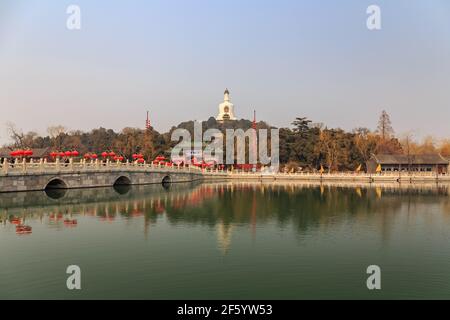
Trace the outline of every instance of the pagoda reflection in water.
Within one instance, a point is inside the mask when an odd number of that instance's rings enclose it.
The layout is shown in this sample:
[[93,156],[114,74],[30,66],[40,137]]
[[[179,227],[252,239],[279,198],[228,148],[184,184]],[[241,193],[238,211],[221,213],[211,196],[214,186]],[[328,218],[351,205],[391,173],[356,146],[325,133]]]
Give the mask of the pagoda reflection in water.
[[393,185],[335,185],[283,183],[227,182],[210,184],[187,184],[173,185],[168,189],[161,186],[134,186],[119,190],[111,188],[68,190],[57,195],[48,195],[43,192],[35,192],[0,195],[0,220],[5,228],[17,221],[44,225],[57,230],[76,229],[83,228],[83,219],[94,219],[99,222],[113,223],[142,220],[142,229],[147,237],[152,228],[162,221],[170,226],[188,223],[194,225],[203,226],[215,231],[220,252],[225,255],[231,251],[233,231],[237,228],[245,227],[249,228],[252,238],[256,238],[257,226],[275,222],[280,228],[292,221],[299,234],[320,224],[323,229],[337,219],[345,219],[350,215],[360,219],[365,219],[368,213],[377,213],[376,217],[385,239],[389,239],[390,227],[388,212],[405,210],[412,217],[420,214],[420,204],[432,203],[439,206],[446,215],[445,219],[450,220],[450,201],[448,186],[425,185],[420,187]]

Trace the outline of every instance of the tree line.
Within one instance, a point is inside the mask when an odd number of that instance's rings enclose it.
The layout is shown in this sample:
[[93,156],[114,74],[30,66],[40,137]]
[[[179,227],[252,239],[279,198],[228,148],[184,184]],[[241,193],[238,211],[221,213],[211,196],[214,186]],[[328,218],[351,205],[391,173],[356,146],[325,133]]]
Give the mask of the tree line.
[[[450,156],[450,140],[438,141],[431,137],[427,137],[420,143],[416,141],[411,133],[396,138],[388,113],[383,111],[380,116],[376,130],[372,131],[367,128],[357,128],[351,131],[346,131],[339,128],[329,128],[322,124],[318,124],[305,117],[298,117],[292,123],[292,127],[279,128],[280,148],[279,152],[280,162],[287,170],[297,170],[312,171],[317,170],[321,167],[328,171],[353,171],[359,167],[364,170],[366,161],[374,154],[432,154],[439,153],[444,156]],[[11,143],[5,146],[11,150],[16,149],[41,148],[50,147],[55,151],[78,150],[81,154],[88,153],[100,153],[104,151],[113,151],[130,159],[134,153],[142,153],[147,160],[152,160],[158,155],[170,156],[171,149],[177,142],[171,141],[171,133],[178,128],[186,129],[192,133],[194,125],[194,121],[187,121],[173,127],[167,133],[160,133],[153,128],[145,129],[127,127],[118,132],[111,129],[99,128],[86,132],[78,130],[69,131],[64,126],[53,126],[48,128],[46,135],[42,136],[34,132],[23,132],[11,123],[7,125]],[[253,124],[250,120],[243,120],[221,123],[212,118],[201,123],[204,131],[211,128],[218,129],[225,133],[226,128],[249,130]],[[270,125],[262,121],[257,123],[257,129],[271,129]]]

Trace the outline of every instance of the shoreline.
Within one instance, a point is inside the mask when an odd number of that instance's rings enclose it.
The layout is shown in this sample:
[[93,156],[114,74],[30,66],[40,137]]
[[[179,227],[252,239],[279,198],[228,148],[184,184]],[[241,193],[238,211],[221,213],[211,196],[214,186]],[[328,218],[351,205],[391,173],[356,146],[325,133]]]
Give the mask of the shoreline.
[[[403,184],[445,184],[450,183],[450,175],[442,175],[422,174],[418,175],[400,174],[379,174],[349,174],[343,173],[339,174],[301,174],[295,173],[291,174],[287,173],[280,173],[271,175],[247,173],[229,173],[220,177],[227,180],[247,181],[248,180],[265,182],[280,181],[305,182],[320,182],[327,183],[332,182],[341,183],[353,182],[353,183],[376,184],[390,183]],[[206,173],[204,176],[205,180],[214,180],[218,178],[214,174]]]
[[[173,170],[154,168],[150,171],[133,169],[132,172],[141,174],[141,178],[125,185],[157,185],[164,183],[162,177],[170,177],[170,184],[179,184],[197,182],[218,182],[222,181],[245,182],[255,182],[267,184],[289,183],[302,184],[313,184],[318,185],[322,184],[339,185],[345,184],[366,185],[407,185],[416,186],[439,185],[450,185],[450,175],[420,174],[356,174],[346,173],[328,174],[284,173],[271,174],[251,173],[252,172],[243,173],[216,171],[185,171],[177,169]],[[38,176],[49,176],[51,179],[46,178],[45,181],[62,177],[75,177],[80,181],[82,172],[72,171],[67,172],[40,173],[38,172],[16,173],[5,175],[0,175],[0,194],[29,192],[46,190],[46,184],[42,183],[38,186],[32,181]],[[69,189],[89,189],[103,187],[113,187],[117,178],[131,173],[120,170],[110,170],[106,171],[98,170],[98,171],[83,172],[92,177],[92,174],[112,174],[113,180],[99,184],[88,184],[84,185],[80,184],[68,184],[58,189],[68,190]],[[148,179],[158,175],[157,179]],[[144,175],[145,179],[141,179]],[[9,180],[7,184],[5,180]]]

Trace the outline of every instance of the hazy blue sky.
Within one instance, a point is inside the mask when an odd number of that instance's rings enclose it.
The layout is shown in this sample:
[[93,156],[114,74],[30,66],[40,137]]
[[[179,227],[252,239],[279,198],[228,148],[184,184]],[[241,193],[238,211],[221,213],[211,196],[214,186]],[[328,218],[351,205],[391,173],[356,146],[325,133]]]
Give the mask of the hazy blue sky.
[[[439,137],[450,136],[450,2],[446,0],[410,0],[372,1],[358,0],[286,1],[238,0],[219,1],[179,0],[144,1],[80,0],[65,1],[43,0],[0,0],[0,143],[6,142],[5,122],[11,121],[21,128],[45,133],[47,125],[62,124],[71,129],[89,129],[100,126],[117,129],[129,126],[145,126],[145,110],[151,110],[152,123],[160,132],[184,120],[203,119],[216,115],[224,89],[229,87],[238,118],[251,118],[253,108],[257,110],[258,118],[277,126],[287,126],[297,116],[306,116],[314,121],[346,129],[363,126],[374,129],[381,109],[387,109],[397,133],[414,130],[418,136],[432,134]],[[378,4],[382,11],[382,31],[369,31],[366,27],[366,10],[369,4]],[[79,32],[66,29],[66,7],[75,3],[81,7],[82,28]]]

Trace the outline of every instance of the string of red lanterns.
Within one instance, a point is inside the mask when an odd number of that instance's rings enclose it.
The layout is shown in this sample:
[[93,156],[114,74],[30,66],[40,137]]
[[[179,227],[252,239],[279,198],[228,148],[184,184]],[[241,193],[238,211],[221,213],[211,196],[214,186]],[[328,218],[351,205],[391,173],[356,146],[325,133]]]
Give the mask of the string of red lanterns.
[[[58,152],[51,152],[50,155],[53,158],[62,158],[66,157],[68,158],[81,156],[77,150],[72,151]],[[10,152],[10,157],[29,157],[33,156],[33,150],[15,150]],[[126,159],[122,156],[116,155],[116,153],[112,151],[108,152],[105,151],[101,153],[101,157],[105,159],[110,158],[116,161],[122,162]],[[152,163],[156,165],[172,167],[174,165],[171,161],[166,161],[165,157],[159,154]],[[201,168],[208,168],[212,167],[215,163],[208,163],[204,161],[199,161],[194,158],[192,165]],[[136,153],[131,156],[137,163],[141,164],[145,163],[144,155],[140,153]],[[94,160],[98,159],[98,155],[94,153],[87,153],[83,155],[83,159],[90,160],[88,159]]]
[[78,151],[74,150],[74,151],[56,152],[52,152],[48,155],[53,158],[62,157],[78,157],[80,155]]
[[[116,153],[114,152],[107,152],[105,151],[100,154],[100,155],[103,159],[110,158],[116,161],[124,161],[125,159],[125,157],[116,155]],[[98,159],[98,155],[94,153],[85,153],[83,157],[87,160],[91,159],[93,160]]]
[[142,159],[145,157],[141,154],[133,154],[132,157],[134,160],[138,159]]
[[[80,153],[76,150],[71,151],[64,151],[56,152],[54,151],[49,154],[53,159],[60,158],[64,158],[79,157]],[[29,157],[33,156],[33,150],[15,150],[10,152],[10,157]],[[103,159],[110,158],[116,161],[123,161],[126,159],[122,156],[116,155],[114,151],[108,152],[105,151],[100,154]],[[173,163],[169,162],[165,162],[166,158],[162,155],[158,155],[153,162],[153,164],[156,164],[169,166],[173,166]],[[131,156],[138,163],[145,163],[144,155],[140,153],[136,153]],[[87,160],[91,159],[93,160],[98,159],[98,155],[95,153],[87,153],[83,155],[83,158]]]
[[33,151],[31,150],[17,150],[10,152],[10,156],[13,157],[31,157],[33,155]]
[[164,156],[160,155],[155,158],[155,159],[152,163],[156,165],[166,166],[170,167],[174,166],[174,163],[170,162],[171,161],[166,161],[166,158]]
[[[63,157],[77,157],[81,154],[77,151],[68,151],[64,152],[51,152],[50,155],[52,158]],[[114,152],[107,152],[105,151],[100,154],[101,157],[105,159],[107,158],[111,158],[117,161],[121,161],[125,160],[125,157],[116,155],[116,153]],[[87,160],[91,159],[96,160],[94,159],[98,159],[98,155],[95,153],[87,153],[83,155],[83,158]]]
[[123,161],[125,158],[122,156],[116,155],[116,153],[112,151],[111,152],[107,152],[105,151],[100,154],[102,158],[107,159],[105,158],[110,158],[116,161]]
[[98,158],[98,155],[94,153],[87,153],[84,155],[84,159],[88,160],[90,159],[94,160]]
[[133,161],[134,159],[137,163],[142,164],[145,162],[144,157],[144,155],[142,154],[134,154],[132,155]]

